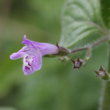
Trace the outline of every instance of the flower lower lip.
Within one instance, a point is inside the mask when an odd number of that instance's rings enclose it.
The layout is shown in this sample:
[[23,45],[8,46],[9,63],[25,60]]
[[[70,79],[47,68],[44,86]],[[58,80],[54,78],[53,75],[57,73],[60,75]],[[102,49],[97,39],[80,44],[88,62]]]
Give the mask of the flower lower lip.
[[31,69],[27,66],[25,66],[26,71],[28,69],[29,70]]

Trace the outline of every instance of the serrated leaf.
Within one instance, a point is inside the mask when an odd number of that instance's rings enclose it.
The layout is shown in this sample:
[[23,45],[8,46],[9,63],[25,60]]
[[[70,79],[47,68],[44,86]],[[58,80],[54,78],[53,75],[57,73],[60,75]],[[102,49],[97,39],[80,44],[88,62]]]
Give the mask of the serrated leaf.
[[100,4],[99,0],[67,0],[67,2],[65,4],[62,15],[62,30],[60,42],[59,44],[62,46],[67,47],[71,46],[75,44],[79,41],[86,37],[90,37],[92,33],[92,38],[93,36],[93,32],[96,35],[97,32],[99,36],[99,33],[101,33],[100,26],[104,27],[103,26],[103,24],[100,12]]

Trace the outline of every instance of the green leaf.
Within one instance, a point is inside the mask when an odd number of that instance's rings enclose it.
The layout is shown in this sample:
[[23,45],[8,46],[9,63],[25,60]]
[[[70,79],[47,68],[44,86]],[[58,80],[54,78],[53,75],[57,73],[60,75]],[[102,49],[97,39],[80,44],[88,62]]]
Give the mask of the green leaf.
[[[75,44],[79,41],[86,37],[94,37],[93,36],[93,32],[96,36],[96,33],[99,34],[104,31],[103,30],[101,27],[103,27],[103,24],[100,12],[100,4],[99,0],[67,0],[67,2],[65,4],[62,15],[62,30],[60,42],[59,44],[62,46],[67,47],[71,46]],[[92,36],[91,35],[92,33]]]
[[101,11],[104,22],[107,27],[110,27],[110,0],[101,0]]

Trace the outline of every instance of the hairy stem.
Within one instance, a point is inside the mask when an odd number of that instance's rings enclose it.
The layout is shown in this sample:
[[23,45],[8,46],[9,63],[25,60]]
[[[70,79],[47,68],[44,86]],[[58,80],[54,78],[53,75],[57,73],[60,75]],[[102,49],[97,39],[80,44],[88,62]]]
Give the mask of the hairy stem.
[[[88,59],[87,57],[88,60],[89,58],[91,55],[90,56],[90,51],[92,48],[101,44],[108,41],[110,36],[108,35],[103,37],[102,37],[98,40],[90,44],[83,47],[74,49],[72,50],[62,47],[61,47],[57,44],[56,43],[57,48],[58,46],[59,52],[56,54],[51,55],[54,56],[58,55],[62,56],[70,54],[72,54],[82,51],[86,50],[87,54]],[[50,57],[50,56],[49,55],[49,57]]]
[[86,46],[72,50],[71,50],[70,54],[71,52],[71,54],[76,53],[80,51],[87,50],[90,48],[97,46],[107,41],[108,41],[109,37],[110,36],[107,36],[103,37],[95,42]]
[[[99,110],[110,110],[110,82],[103,82],[102,86],[103,84],[103,88],[102,92],[103,94],[102,93],[101,98],[102,100],[100,102]],[[110,44],[109,42],[108,49],[108,73],[110,73]]]

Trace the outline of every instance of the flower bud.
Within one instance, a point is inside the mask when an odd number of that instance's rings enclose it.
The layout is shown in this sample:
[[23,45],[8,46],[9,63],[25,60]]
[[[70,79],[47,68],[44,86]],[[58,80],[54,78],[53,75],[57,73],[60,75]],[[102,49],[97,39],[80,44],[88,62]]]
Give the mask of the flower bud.
[[74,65],[73,68],[77,69],[75,68],[79,69],[84,63],[84,60],[82,59],[76,58],[78,59],[72,60],[72,61]]
[[106,73],[106,71],[101,65],[98,71],[94,71],[96,72],[96,76],[101,78],[105,80],[108,80],[109,79],[109,75],[107,71]]

